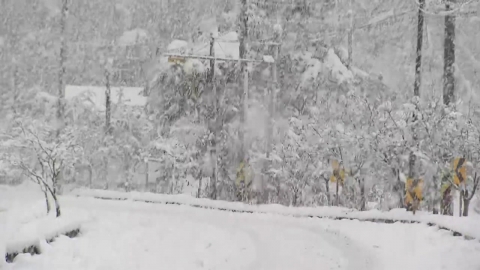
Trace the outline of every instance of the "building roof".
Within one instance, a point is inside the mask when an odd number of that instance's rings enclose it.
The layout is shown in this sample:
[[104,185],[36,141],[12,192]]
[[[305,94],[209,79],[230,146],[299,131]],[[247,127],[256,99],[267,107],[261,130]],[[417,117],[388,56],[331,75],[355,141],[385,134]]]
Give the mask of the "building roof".
[[[68,100],[79,99],[83,100],[84,104],[95,107],[96,109],[101,111],[105,111],[106,96],[105,94],[106,86],[83,86],[67,85],[65,89],[65,99]],[[141,107],[147,105],[147,97],[143,95],[144,89],[140,87],[111,87],[111,100],[112,104],[118,104],[120,103],[128,106],[137,107]]]

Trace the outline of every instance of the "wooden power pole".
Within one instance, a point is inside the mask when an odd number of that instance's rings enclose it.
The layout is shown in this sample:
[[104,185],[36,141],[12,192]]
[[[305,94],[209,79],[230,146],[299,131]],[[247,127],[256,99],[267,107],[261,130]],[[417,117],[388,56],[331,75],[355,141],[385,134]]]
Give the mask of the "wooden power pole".
[[[248,104],[248,64],[245,62],[240,62],[241,69],[241,73],[243,77],[243,83],[242,81],[243,90],[240,96],[240,100],[242,104],[242,109],[240,117],[240,127],[239,136],[241,147],[239,155],[241,162],[245,162],[246,157],[247,153],[246,146],[246,127]],[[239,22],[241,31],[240,30],[239,43],[239,59],[247,59],[247,50],[248,28],[247,0],[241,0],[241,10]]]
[[68,4],[67,0],[63,0],[62,3],[61,15],[60,24],[60,42],[61,40],[60,48],[59,61],[58,84],[58,96],[57,119],[57,137],[59,136],[64,124],[64,116],[65,106],[64,102],[65,94],[64,90],[65,86],[65,82],[64,79],[66,71],[65,63],[66,59],[66,38],[65,36],[66,20],[68,9]]
[[[67,0],[63,0],[62,3],[61,15],[60,26],[60,42],[61,40],[60,49],[59,60],[58,83],[58,91],[57,114],[57,127],[56,134],[57,140],[60,140],[60,135],[64,126],[65,122],[64,118],[65,110],[65,77],[66,69],[65,65],[66,59],[66,46],[67,48],[65,33],[66,24],[68,8],[68,4]],[[63,180],[63,171],[61,167],[56,180],[58,184],[54,185],[53,191],[55,195],[59,192],[61,192],[61,187]]]
[[351,68],[353,59],[353,35],[355,30],[354,27],[353,7],[353,0],[349,0],[349,16],[350,22],[348,36],[348,51],[347,68]]
[[211,199],[216,200],[217,198],[218,171],[218,162],[219,148],[218,135],[220,127],[219,119],[219,98],[215,80],[215,49],[214,51],[215,40],[212,33],[210,44],[210,70],[208,76],[208,80],[212,87],[214,97],[213,101],[214,103],[214,107],[213,134],[211,154],[211,158],[213,161],[212,175],[210,184],[211,188]]

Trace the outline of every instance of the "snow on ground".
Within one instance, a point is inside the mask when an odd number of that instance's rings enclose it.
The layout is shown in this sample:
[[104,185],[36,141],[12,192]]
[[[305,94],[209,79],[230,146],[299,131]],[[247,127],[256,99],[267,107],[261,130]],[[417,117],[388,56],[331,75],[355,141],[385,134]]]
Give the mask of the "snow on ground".
[[[291,208],[279,206],[255,206],[195,199],[187,196],[170,196],[151,194],[96,191],[97,195],[114,195],[131,199],[123,201],[101,200],[86,197],[60,196],[64,219],[46,217],[42,194],[35,185],[25,184],[16,188],[0,186],[0,205],[5,209],[0,217],[13,217],[21,212],[34,213],[20,218],[13,218],[8,236],[3,238],[9,247],[22,244],[23,240],[34,239],[41,246],[42,255],[19,254],[13,263],[0,265],[2,270],[109,269],[222,269],[354,269],[358,270],[405,269],[480,269],[480,242],[452,236],[449,232],[422,224],[388,224],[342,220],[296,218],[278,215],[287,212],[310,213],[314,208]],[[135,202],[131,198],[169,201],[174,197],[178,201],[208,204],[232,208],[273,210],[273,213],[241,213],[195,208],[185,205],[169,205]],[[80,236],[72,239],[61,236],[48,245],[44,240],[62,230],[70,229],[82,223],[82,232]],[[318,208],[318,212],[351,215],[362,214],[341,208]],[[379,217],[387,215],[398,216],[406,213],[378,213]],[[375,212],[369,211],[370,216],[375,216]],[[82,193],[87,196],[87,189]]]
[[480,243],[477,241],[468,241],[458,237],[453,237],[449,232],[430,227],[424,224],[385,224],[368,222],[352,221],[339,221],[325,220],[320,223],[320,227],[325,230],[354,239],[356,243],[361,243],[364,251],[372,255],[372,259],[376,262],[375,269],[387,269],[391,270],[398,269],[480,269]]
[[7,265],[6,270],[102,269],[220,269],[355,269],[359,270],[394,269],[480,269],[480,244],[476,241],[467,241],[435,228],[417,224],[382,224],[353,221],[338,221],[319,219],[303,219],[267,214],[236,213],[179,206],[152,204],[127,201],[109,201],[86,198],[62,197],[64,207],[73,212],[88,210],[93,218],[84,225],[83,233],[80,237],[72,239],[61,237],[51,244],[43,246],[44,253],[37,256],[19,255],[14,263]]
[[437,215],[433,215],[429,213],[420,211],[414,215],[410,212],[406,212],[405,209],[394,209],[388,212],[382,212],[378,210],[373,210],[360,212],[345,208],[339,207],[287,207],[279,205],[247,205],[242,203],[236,202],[215,201],[206,199],[200,199],[185,195],[167,195],[150,193],[130,192],[129,193],[114,191],[82,189],[77,189],[72,191],[72,195],[88,197],[95,197],[121,199],[135,201],[147,201],[163,203],[173,203],[211,208],[217,208],[240,211],[247,211],[296,216],[317,216],[335,218],[339,217],[352,218],[364,220],[375,219],[387,219],[413,221],[425,223],[433,223],[457,231],[470,237],[480,239],[480,216],[456,217]]
[[16,187],[13,187],[4,185],[0,185],[0,221],[1,219],[0,225],[5,230],[1,230],[0,232],[5,232],[7,221],[13,222],[21,224],[27,223],[42,216],[46,215],[46,209],[44,197],[39,186],[31,182],[27,181]]
[[[76,211],[73,213],[69,211],[63,211],[61,218],[55,218],[54,204],[51,201],[52,209],[51,213],[47,216],[45,198],[38,185],[28,181],[16,187],[0,185],[0,254],[11,253],[17,252],[32,245],[38,245],[39,242],[51,239],[60,234],[79,228],[82,223],[88,220],[88,213],[80,211]],[[0,269],[2,269],[3,257],[0,260]]]

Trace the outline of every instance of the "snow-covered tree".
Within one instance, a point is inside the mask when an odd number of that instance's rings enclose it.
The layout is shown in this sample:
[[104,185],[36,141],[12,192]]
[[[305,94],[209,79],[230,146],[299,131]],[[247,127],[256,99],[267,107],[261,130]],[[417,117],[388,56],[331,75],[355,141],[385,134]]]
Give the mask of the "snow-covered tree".
[[47,211],[50,211],[50,206],[48,198],[49,194],[53,199],[55,204],[56,217],[61,216],[61,212],[60,203],[58,197],[61,186],[59,174],[63,172],[66,174],[73,173],[74,165],[82,154],[82,148],[76,144],[76,139],[75,130],[66,130],[61,136],[59,140],[56,139],[56,130],[37,122],[33,122],[30,126],[26,127],[20,124],[16,131],[17,136],[2,142],[2,146],[6,149],[4,158],[10,160],[10,165],[21,169],[27,177],[39,185],[44,193],[47,205]]

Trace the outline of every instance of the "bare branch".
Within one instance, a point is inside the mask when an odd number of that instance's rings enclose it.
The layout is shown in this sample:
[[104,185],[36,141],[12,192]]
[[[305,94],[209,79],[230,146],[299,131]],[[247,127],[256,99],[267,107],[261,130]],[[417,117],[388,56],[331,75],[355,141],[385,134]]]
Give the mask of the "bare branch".
[[403,129],[401,129],[393,117],[391,113],[391,111],[387,111],[388,114],[391,119],[396,127],[402,132],[402,139],[405,140],[405,137]]

